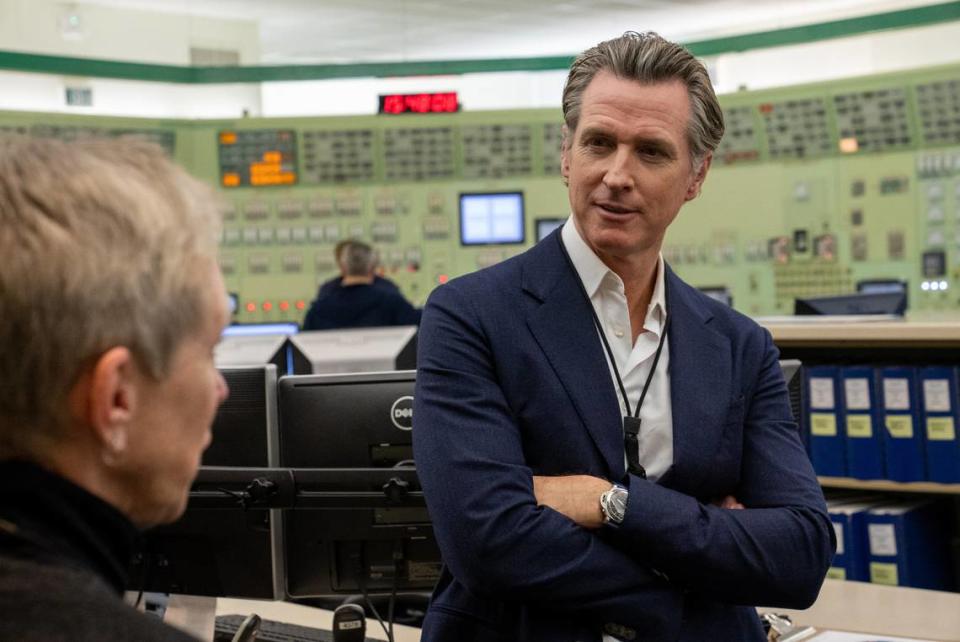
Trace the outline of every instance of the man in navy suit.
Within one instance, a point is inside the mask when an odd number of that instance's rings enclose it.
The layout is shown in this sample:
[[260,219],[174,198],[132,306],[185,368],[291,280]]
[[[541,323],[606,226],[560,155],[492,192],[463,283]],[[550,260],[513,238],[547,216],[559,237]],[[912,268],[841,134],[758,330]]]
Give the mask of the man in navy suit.
[[752,320],[708,298],[678,279],[659,254],[664,235],[682,205],[698,195],[723,132],[722,113],[703,66],[681,47],[654,34],[629,33],[583,52],[572,66],[563,94],[565,134],[561,171],[568,186],[572,216],[563,227],[517,258],[450,282],[434,291],[422,315],[415,408],[414,454],[445,565],[424,623],[423,641],[542,642],[633,640],[736,641],[765,640],[754,605],[806,608],[815,600],[836,546],[823,497],[800,440],[771,336]]

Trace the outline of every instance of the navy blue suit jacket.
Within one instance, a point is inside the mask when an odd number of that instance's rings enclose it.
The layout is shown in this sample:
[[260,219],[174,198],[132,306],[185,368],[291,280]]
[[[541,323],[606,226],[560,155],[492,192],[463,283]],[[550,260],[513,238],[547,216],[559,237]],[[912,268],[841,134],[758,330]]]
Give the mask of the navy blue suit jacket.
[[[803,609],[814,602],[836,546],[823,498],[792,417],[776,349],[768,332],[748,318],[708,298],[667,270],[674,465],[655,483],[625,473],[621,416],[614,386],[588,305],[560,248],[557,231],[523,255],[436,288],[425,308],[420,331],[415,406],[414,453],[445,565],[424,623],[423,642],[548,642],[599,641],[602,629],[635,640],[765,640],[753,604]],[[590,532],[534,499],[532,475],[588,474],[627,484],[630,492],[624,524]],[[709,503],[731,493],[748,509],[721,509]]]

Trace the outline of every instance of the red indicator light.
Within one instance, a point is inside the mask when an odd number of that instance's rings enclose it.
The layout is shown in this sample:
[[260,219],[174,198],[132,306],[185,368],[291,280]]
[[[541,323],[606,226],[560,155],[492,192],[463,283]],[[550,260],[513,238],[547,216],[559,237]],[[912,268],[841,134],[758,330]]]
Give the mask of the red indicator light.
[[305,301],[301,300],[298,300],[295,305],[298,311],[299,310],[304,310],[306,306]]
[[280,310],[285,311],[289,310],[290,306],[290,304],[288,301],[284,300],[279,303],[279,306]]
[[270,301],[265,301],[262,305],[262,309],[265,311],[269,311],[273,309],[273,305]]
[[437,280],[439,284],[444,284],[448,282],[449,278],[449,276],[445,274],[442,274],[438,275]]
[[248,312],[254,312],[258,309],[257,308],[256,304],[252,302],[248,302],[245,307]]

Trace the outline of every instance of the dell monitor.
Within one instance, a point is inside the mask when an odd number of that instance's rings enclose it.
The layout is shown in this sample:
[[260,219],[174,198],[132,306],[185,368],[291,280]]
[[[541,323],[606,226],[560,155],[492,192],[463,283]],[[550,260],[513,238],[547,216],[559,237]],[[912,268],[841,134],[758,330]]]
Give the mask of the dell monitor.
[[525,238],[524,198],[523,192],[497,192],[495,193],[461,193],[459,197],[460,229],[461,246],[469,246],[512,244],[524,244]]
[[313,331],[303,332],[290,337],[292,349],[292,366],[294,374],[310,374],[372,372],[415,369],[417,326],[394,326],[388,327]]
[[[279,390],[281,465],[294,470],[299,488],[297,509],[284,511],[285,552],[287,563],[287,590],[291,598],[342,597],[361,593],[420,592],[429,591],[440,575],[440,555],[412,463],[412,411],[415,371],[365,374],[294,376],[282,377]],[[419,502],[399,501],[406,494],[419,495]],[[328,498],[317,505],[311,511],[311,496]]]
[[[134,561],[130,574],[130,589],[161,593],[270,599],[279,599],[284,595],[282,553],[279,511],[267,508],[245,509],[234,496],[216,489],[229,485],[237,486],[237,472],[251,478],[238,484],[241,489],[258,474],[245,471],[276,467],[279,457],[276,366],[268,365],[220,368],[231,393],[216,413],[212,428],[213,440],[203,457],[197,481],[191,491],[186,512],[177,522],[151,530],[144,534],[142,551]],[[207,487],[208,491],[199,491],[200,481]]]
[[905,291],[881,292],[869,293],[865,292],[833,296],[809,298],[799,298],[795,300],[794,314],[799,315],[892,315],[903,316],[906,310],[907,299]]

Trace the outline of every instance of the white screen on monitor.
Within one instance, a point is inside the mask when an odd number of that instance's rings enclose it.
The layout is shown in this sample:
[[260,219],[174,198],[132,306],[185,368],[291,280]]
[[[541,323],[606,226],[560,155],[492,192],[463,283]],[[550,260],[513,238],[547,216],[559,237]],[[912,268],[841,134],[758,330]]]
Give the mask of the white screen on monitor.
[[460,194],[460,214],[461,244],[468,245],[524,243],[524,210],[522,193],[489,193],[487,194]]

